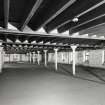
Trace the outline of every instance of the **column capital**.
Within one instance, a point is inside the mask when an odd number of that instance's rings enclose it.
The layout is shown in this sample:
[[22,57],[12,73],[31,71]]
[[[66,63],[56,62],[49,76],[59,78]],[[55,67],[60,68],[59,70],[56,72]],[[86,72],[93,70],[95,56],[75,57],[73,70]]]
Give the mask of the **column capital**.
[[40,51],[37,51],[37,53],[40,53]]
[[72,50],[77,50],[75,49],[79,46],[75,45],[70,45],[70,46]]
[[46,53],[48,50],[42,50]]
[[54,52],[55,50],[57,53],[58,49],[59,48],[54,48]]

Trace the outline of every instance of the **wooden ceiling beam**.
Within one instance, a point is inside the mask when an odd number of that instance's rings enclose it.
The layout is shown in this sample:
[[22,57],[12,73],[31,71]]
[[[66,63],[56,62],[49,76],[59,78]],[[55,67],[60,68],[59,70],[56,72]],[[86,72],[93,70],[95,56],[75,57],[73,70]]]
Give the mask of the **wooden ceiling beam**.
[[103,23],[97,24],[88,28],[81,30],[80,32],[88,30],[90,30],[97,27],[101,25],[104,25],[105,23],[105,22]]
[[72,34],[73,33],[79,32],[89,29],[96,27],[100,25],[105,24],[105,16],[103,16],[101,17],[96,19],[87,23],[88,24],[85,24],[73,29],[70,29],[70,33]]
[[25,27],[29,22],[38,9],[42,3],[44,1],[42,0],[37,0],[31,10],[28,15],[24,20],[20,28],[20,29],[22,32]]
[[101,14],[103,15],[100,15],[94,18],[84,22],[76,26],[71,28],[71,30],[83,25],[84,25],[95,20],[105,16],[105,14]]
[[95,28],[94,30],[88,30],[90,31],[86,30],[88,31],[82,31],[81,30],[80,35],[89,34],[95,34],[93,35],[98,34],[105,33],[105,29],[99,29],[98,31],[98,28],[95,32]]
[[95,26],[88,28],[79,32],[81,34],[86,34],[94,32],[103,30],[104,28],[105,30],[105,23],[100,23],[102,24],[99,24]]
[[[77,16],[73,16],[79,18],[81,16],[97,8],[105,3],[105,0],[102,0],[102,1],[91,7],[85,11],[81,13],[76,15]],[[70,19],[56,26],[54,29],[57,29],[64,26],[66,24],[72,21],[72,18],[70,18]],[[94,19],[95,19],[95,18],[94,17]],[[76,27],[77,27],[77,26],[76,25]]]
[[46,21],[38,28],[43,27],[51,21],[60,14],[70,6],[75,2],[78,0],[69,0],[69,2],[68,2],[61,8],[54,14]]
[[6,28],[7,30],[8,26],[9,16],[9,10],[10,4],[10,0],[4,0],[4,28]]

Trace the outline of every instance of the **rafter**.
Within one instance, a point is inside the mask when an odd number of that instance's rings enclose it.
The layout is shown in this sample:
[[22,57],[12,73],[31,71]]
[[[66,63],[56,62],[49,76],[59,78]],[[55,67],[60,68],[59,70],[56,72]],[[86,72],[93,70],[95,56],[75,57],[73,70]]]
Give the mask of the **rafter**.
[[77,1],[75,0],[71,0],[68,2],[61,8],[54,14],[46,21],[40,26],[43,27],[48,23],[51,21],[60,14],[70,6],[75,2]]
[[[105,3],[105,0],[102,0],[102,1],[91,7],[85,11],[76,15],[77,16],[73,16],[78,18],[81,16],[82,16],[87,13],[97,8]],[[72,21],[73,18],[70,18],[70,19],[60,24],[53,28],[56,29],[57,27],[57,29]]]
[[4,0],[4,28],[6,28],[7,30],[8,26],[9,14],[10,1],[11,0]]
[[105,16],[105,14],[103,14],[94,18],[84,22],[76,26],[71,28],[71,30],[83,25],[95,20]]
[[101,24],[96,26],[92,28],[81,31],[79,32],[86,32],[86,31],[90,33],[91,32],[96,32],[96,31],[100,32],[101,30],[105,30],[105,23],[103,23]]
[[28,24],[32,17],[40,6],[42,4],[43,0],[37,0],[31,10],[28,15],[23,22],[20,28],[21,31],[23,31],[23,30],[27,24]]
[[105,23],[105,22],[91,26],[88,28],[82,29],[80,32],[87,30],[89,30],[93,28],[97,27],[101,25],[104,25]]

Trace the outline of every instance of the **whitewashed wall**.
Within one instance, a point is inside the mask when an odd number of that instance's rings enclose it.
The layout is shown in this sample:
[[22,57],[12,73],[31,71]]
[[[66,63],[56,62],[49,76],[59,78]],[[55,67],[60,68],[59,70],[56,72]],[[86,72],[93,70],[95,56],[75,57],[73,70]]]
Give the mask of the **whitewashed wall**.
[[9,54],[5,54],[4,57],[4,62],[9,62]]
[[48,62],[54,62],[55,60],[55,58],[54,53],[48,53]]
[[94,65],[102,65],[102,50],[93,50],[89,52],[89,64]]
[[14,60],[14,54],[10,54],[10,62],[13,62]]
[[68,57],[69,59],[69,55],[68,52],[59,52],[58,55],[58,62],[61,63],[68,63],[69,61]]
[[[99,65],[102,65],[102,50],[92,50],[88,51],[88,49],[85,54],[85,60],[89,62],[89,64],[89,65],[97,65],[95,66]],[[72,52],[58,52],[58,63],[64,63],[68,64],[72,63]],[[86,63],[88,64],[87,62],[84,62],[83,57],[84,57],[83,52],[84,51],[76,51],[76,64],[85,64],[83,63],[87,64]],[[48,56],[48,62],[54,62],[55,60],[54,53],[49,53]]]
[[[72,52],[58,52],[58,56],[57,60],[58,58],[58,63],[67,63],[65,64],[71,63],[72,59],[72,55],[71,57]],[[55,60],[55,58],[54,53],[49,53],[48,56],[48,62],[54,62]]]
[[[28,62],[29,60],[29,55],[27,54],[5,54],[4,57],[4,62]],[[36,62],[37,60],[37,55],[36,53],[34,57],[32,56],[31,55],[31,59],[35,59]],[[42,59],[42,57],[40,53],[39,58],[40,56],[40,62]]]
[[83,51],[79,51],[77,52],[76,53],[76,63],[78,64],[82,64],[83,62]]
[[[88,51],[90,52],[86,51],[86,55],[89,55],[87,56],[86,56],[86,60],[90,61],[89,62],[89,65],[97,65],[95,66],[99,65],[102,65],[102,51],[104,50],[92,50]],[[28,62],[29,60],[29,55],[27,54],[21,54],[21,60],[20,58],[20,54],[5,54],[4,61],[6,62],[10,62],[8,61],[13,62],[20,62],[18,61]],[[68,64],[72,63],[72,52],[58,52],[58,63],[63,63]],[[76,51],[76,62],[77,64],[81,64],[84,63],[83,60],[83,51]],[[48,53],[48,62],[54,62],[55,60],[55,58],[54,53]],[[37,60],[37,55],[36,53],[34,59]],[[42,60],[42,56],[40,54],[40,62]],[[104,55],[104,60],[105,58],[105,53]],[[10,55],[10,59],[9,57]]]
[[24,62],[27,61],[28,63],[29,59],[27,54],[21,54],[21,56],[20,60]]

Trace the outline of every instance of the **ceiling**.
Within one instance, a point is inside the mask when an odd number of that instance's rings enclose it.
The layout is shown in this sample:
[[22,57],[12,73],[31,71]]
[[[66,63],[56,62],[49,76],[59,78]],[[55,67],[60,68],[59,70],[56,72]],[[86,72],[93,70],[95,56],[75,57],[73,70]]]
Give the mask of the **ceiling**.
[[[105,36],[105,29],[104,31],[105,25],[105,0],[0,0],[0,28],[1,26],[0,33],[0,38],[5,42],[3,43],[7,43],[7,38],[9,38],[14,43],[15,43],[17,38],[18,39],[23,43],[26,39],[31,44],[32,41],[36,40],[37,45],[38,43],[43,41],[44,44],[48,42],[53,43],[57,43],[68,44],[68,45],[72,44],[87,45],[95,45],[93,46],[99,45],[101,46],[105,44],[104,39],[93,38],[89,38],[93,35],[101,36]],[[45,30],[46,34],[36,34],[38,33],[31,34],[24,32],[24,30],[27,25],[31,30],[35,32],[42,28]],[[89,37],[87,38],[75,37],[77,38],[71,37],[72,34],[77,33],[78,31],[80,36],[81,35],[88,34]],[[19,30],[15,32],[8,30],[8,23],[12,24],[14,26]],[[52,30],[57,29],[59,36],[57,36],[49,34]],[[61,33],[62,33],[69,30],[69,35],[64,37],[63,38]],[[78,20],[77,22],[73,21],[76,17]]]

